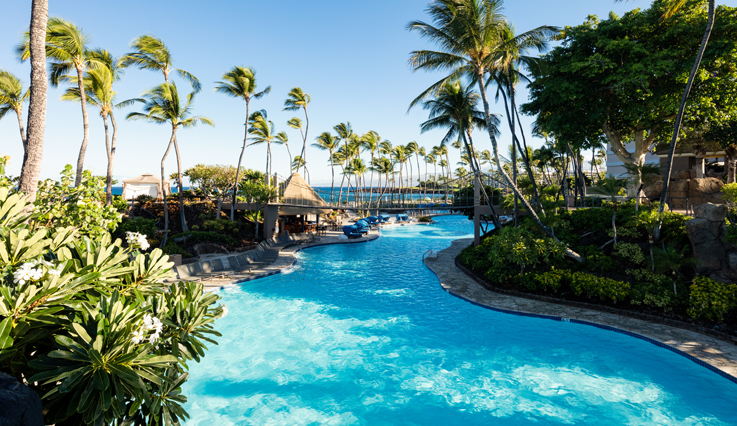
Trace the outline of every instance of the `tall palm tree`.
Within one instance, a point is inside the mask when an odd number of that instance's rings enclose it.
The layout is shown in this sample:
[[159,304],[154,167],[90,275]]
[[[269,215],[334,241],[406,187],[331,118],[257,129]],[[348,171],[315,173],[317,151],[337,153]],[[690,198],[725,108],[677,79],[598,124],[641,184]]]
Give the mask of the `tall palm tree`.
[[[165,187],[165,175],[164,171],[165,161],[173,144],[177,159],[179,193],[179,209],[182,228],[185,233],[188,229],[184,212],[181,160],[177,140],[177,130],[196,126],[198,124],[214,126],[214,122],[209,118],[202,116],[192,116],[193,102],[197,91],[192,91],[182,103],[175,83],[164,83],[144,93],[143,97],[145,101],[143,108],[144,113],[132,112],[125,117],[129,120],[139,120],[151,122],[157,124],[170,124],[172,131],[170,140],[161,162],[161,187],[163,192]],[[167,198],[164,192],[165,228],[161,246],[165,246],[169,227],[169,220]]]
[[413,176],[413,169],[411,159],[412,155],[416,154],[419,147],[416,141],[410,141],[405,147],[408,159],[408,163],[410,168],[410,172],[408,176],[408,185],[410,189],[409,191],[410,196],[410,200],[412,200],[412,188],[414,187]]
[[[262,110],[253,113],[249,121],[250,125],[249,132],[253,135],[250,137],[251,145],[255,145],[265,143],[267,144],[266,174],[270,179],[272,175],[272,160],[271,143],[284,143],[288,140],[285,132],[275,133],[275,127],[273,122],[267,119],[266,112]],[[299,156],[303,162],[304,157]]]
[[399,179],[398,198],[404,202],[404,193],[402,190],[404,185],[403,178],[404,164],[406,163],[408,156],[406,152],[406,147],[402,145],[398,145],[393,148],[392,153],[399,165]]
[[[419,156],[423,157],[423,161],[425,165],[424,181],[423,188],[423,199],[426,198],[427,192],[427,163],[428,165],[427,158],[428,154],[425,147],[421,147],[418,151]],[[420,169],[419,163],[419,159],[418,162],[418,175],[419,173],[419,167]]]
[[373,195],[373,176],[374,170],[373,166],[375,158],[376,153],[379,148],[379,146],[381,139],[380,135],[375,131],[372,130],[362,135],[360,139],[361,143],[365,150],[369,152],[371,156],[370,165],[373,165],[369,169],[371,170],[371,174],[369,188],[369,198],[368,203],[371,204]]
[[244,67],[236,66],[222,76],[222,81],[216,82],[215,91],[232,97],[244,99],[246,105],[246,109],[245,113],[246,123],[244,123],[245,133],[236,171],[235,182],[231,204],[230,219],[234,222],[235,205],[237,201],[237,196],[239,184],[241,165],[248,138],[248,123],[250,99],[259,99],[270,93],[272,86],[268,86],[263,90],[259,92],[256,89],[256,84],[255,71],[249,67]]
[[[306,162],[306,151],[305,153],[307,136],[309,125],[309,119],[306,107],[310,103],[311,99],[310,95],[306,93],[299,87],[296,87],[291,89],[287,96],[288,96],[284,103],[284,107],[283,111],[295,111],[302,109],[305,115],[305,129],[303,135],[303,147],[300,156]],[[301,125],[300,130],[301,132]]]
[[194,92],[199,92],[201,89],[201,85],[198,79],[193,75],[185,70],[173,68],[173,62],[171,52],[161,39],[151,35],[143,35],[138,37],[131,42],[131,46],[135,51],[128,53],[122,57],[120,66],[124,68],[131,66],[135,66],[141,69],[147,69],[155,71],[161,71],[165,79],[165,83],[169,83],[169,75],[173,70],[182,78],[188,81],[192,87]]
[[326,150],[329,152],[332,178],[331,180],[330,203],[333,204],[334,178],[334,162],[333,164],[334,157],[333,155],[335,150],[338,148],[339,138],[335,137],[329,132],[322,132],[316,139],[317,142],[311,145],[322,150]]
[[[411,103],[411,107],[437,91],[446,81],[465,75],[477,83],[484,109],[488,132],[499,171],[533,218],[546,235],[557,240],[552,230],[542,222],[537,214],[501,166],[496,137],[493,131],[490,109],[485,87],[485,78],[489,72],[494,69],[499,59],[498,50],[502,37],[502,31],[508,22],[502,13],[502,0],[436,0],[426,9],[436,25],[431,25],[421,21],[409,22],[407,30],[419,32],[422,37],[439,45],[443,50],[438,51],[426,50],[412,51],[409,62],[414,70],[448,70],[452,72],[427,89]],[[516,36],[519,45],[533,47],[538,46],[543,47],[548,37],[558,32],[550,26],[543,26]],[[582,263],[584,258],[571,250],[566,248],[566,254]]]
[[[108,163],[106,173],[106,205],[112,205],[112,190],[114,161],[116,152],[117,130],[118,129],[113,112],[114,108],[121,108],[131,105],[137,101],[144,102],[144,99],[131,99],[115,104],[116,93],[113,89],[113,84],[121,78],[122,72],[117,61],[108,51],[99,49],[89,52],[89,55],[102,65],[88,70],[84,77],[84,83],[87,103],[98,108],[104,125],[106,153]],[[69,87],[62,96],[61,100],[81,102],[82,97],[79,90],[75,87]],[[108,124],[108,116],[113,127],[112,140],[110,138]]]
[[[338,137],[338,141],[342,141],[344,144],[343,146],[346,151],[345,162],[350,161],[350,157],[348,154],[348,146],[351,142],[355,135],[352,129],[350,121],[345,123],[340,123],[332,128],[336,131]],[[341,185],[339,193],[339,202],[342,198],[342,194],[343,188],[345,181],[345,172],[341,181]]]
[[[391,173],[394,174],[393,148],[392,143],[388,140],[383,140],[379,145],[379,153],[382,155],[389,155],[388,161],[392,168]],[[391,196],[392,202],[394,197],[394,192],[392,188]],[[387,177],[385,184],[388,185],[389,181]],[[393,186],[393,181],[392,184]]]
[[45,48],[47,23],[48,19],[48,0],[33,0],[31,4],[31,15],[29,35],[29,53],[31,69],[30,75],[29,102],[25,142],[25,150],[19,185],[19,190],[27,195],[30,202],[35,200],[40,175],[43,151],[46,116],[47,92],[48,82],[47,78]]
[[23,104],[28,98],[30,94],[29,90],[24,91],[20,80],[8,71],[0,69],[0,120],[11,110],[15,112],[18,120],[21,139],[25,154],[26,148],[26,138],[22,116]]
[[[83,138],[78,157],[75,181],[75,186],[81,182],[84,165],[84,160],[89,138],[89,128],[86,97],[83,80],[84,72],[90,67],[95,67],[96,63],[90,59],[87,45],[90,39],[88,35],[83,33],[81,28],[70,22],[58,17],[53,17],[48,20],[46,32],[46,56],[50,59],[51,63],[49,79],[52,87],[57,87],[62,80],[68,80],[71,72],[76,72],[76,83],[82,100],[81,104],[83,123]],[[23,62],[30,57],[30,52],[28,38],[28,32],[16,50],[19,57]]]

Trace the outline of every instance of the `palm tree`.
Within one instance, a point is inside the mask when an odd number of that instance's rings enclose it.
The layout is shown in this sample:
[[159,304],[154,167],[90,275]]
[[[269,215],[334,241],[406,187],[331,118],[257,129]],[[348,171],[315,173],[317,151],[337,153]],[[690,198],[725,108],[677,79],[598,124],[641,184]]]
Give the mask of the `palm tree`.
[[[300,156],[302,159],[306,161],[305,151],[306,147],[307,134],[309,126],[309,120],[306,107],[310,102],[311,98],[309,94],[303,92],[302,88],[296,87],[288,92],[288,97],[285,101],[283,111],[295,111],[302,109],[305,115],[305,129],[303,135],[303,147]],[[301,132],[301,125],[300,130]]]
[[[409,61],[414,70],[450,70],[451,74],[443,78],[422,93],[411,103],[410,107],[422,101],[428,96],[433,94],[449,80],[465,75],[477,83],[483,103],[488,132],[499,171],[533,218],[546,235],[555,239],[554,232],[544,224],[505,171],[501,167],[496,137],[493,131],[490,109],[485,87],[485,78],[488,72],[494,69],[500,58],[497,51],[501,40],[501,31],[506,24],[506,19],[502,14],[502,2],[498,0],[435,0],[427,9],[437,26],[418,21],[410,22],[407,27],[411,31],[417,31],[424,38],[436,43],[445,50],[439,51],[424,50],[412,51]],[[521,46],[544,46],[546,38],[557,33],[551,27],[543,26],[519,35],[515,38]],[[580,262],[584,261],[583,257],[569,249],[565,249],[567,254]]]
[[[143,109],[144,113],[136,112],[129,113],[126,118],[130,120],[141,120],[159,124],[170,124],[172,131],[169,143],[161,162],[161,187],[163,192],[165,187],[165,176],[164,169],[165,161],[173,144],[177,159],[179,194],[179,204],[180,218],[183,231],[188,231],[184,210],[181,162],[176,135],[178,129],[193,127],[199,124],[214,126],[214,122],[207,117],[191,115],[193,109],[192,104],[197,92],[193,91],[188,95],[184,103],[180,100],[176,84],[172,83],[164,83],[144,93],[143,97],[145,101]],[[169,227],[169,220],[167,198],[164,193],[165,227],[161,247],[165,246]]]
[[26,134],[25,136],[22,114],[23,104],[27,99],[30,93],[29,90],[24,91],[20,80],[8,71],[0,69],[0,120],[12,109],[16,114],[18,121],[21,139],[25,154],[26,148]]
[[[350,121],[345,123],[341,123],[332,127],[336,132],[338,136],[338,141],[343,141],[344,145],[345,152],[345,160],[346,162],[350,161],[350,157],[348,154],[348,146],[351,142],[355,135],[353,132]],[[342,194],[343,188],[345,181],[345,172],[341,181],[341,185],[339,193],[339,203],[342,198]]]
[[241,98],[245,101],[246,107],[245,116],[247,121],[244,125],[245,131],[244,139],[236,170],[235,183],[232,197],[230,217],[231,221],[234,221],[235,205],[237,201],[241,165],[248,138],[248,123],[250,99],[259,99],[270,93],[272,86],[268,86],[263,90],[257,93],[256,86],[255,71],[249,67],[242,67],[236,66],[224,74],[221,81],[216,82],[217,85],[214,90],[232,97]]
[[[102,65],[85,72],[84,83],[87,103],[98,108],[104,125],[106,153],[108,161],[106,176],[106,205],[112,205],[112,192],[114,160],[116,152],[117,126],[113,112],[113,108],[122,108],[130,105],[137,101],[144,102],[144,99],[131,99],[115,104],[116,93],[113,89],[113,84],[121,78],[122,72],[118,65],[118,61],[108,51],[100,49],[89,52],[90,56]],[[61,100],[80,102],[82,98],[79,90],[75,87],[69,87],[62,96]],[[110,138],[108,124],[108,116],[113,127],[112,140]]]
[[[379,148],[379,146],[381,139],[380,135],[375,131],[372,130],[361,136],[360,140],[363,147],[370,153],[371,157],[369,164],[373,165],[374,163],[376,153]],[[369,169],[371,170],[371,174],[369,188],[369,199],[368,203],[371,204],[373,195],[373,177],[374,169],[372,165]]]
[[[51,61],[50,74],[49,79],[52,87],[57,87],[62,80],[70,80],[69,75],[73,69],[76,73],[76,79],[77,87],[80,93],[83,122],[83,139],[78,158],[75,182],[75,186],[81,182],[85,157],[89,136],[89,128],[86,97],[84,89],[83,77],[85,70],[89,67],[96,67],[95,63],[90,61],[88,45],[89,36],[83,33],[81,28],[70,22],[60,18],[54,17],[48,20],[46,31],[46,55]],[[30,57],[28,33],[16,50],[20,59],[24,61]]]
[[164,76],[165,83],[169,83],[169,75],[172,71],[176,71],[179,76],[190,83],[195,93],[201,91],[201,85],[198,79],[190,73],[181,69],[173,69],[173,65],[172,56],[168,48],[162,40],[152,35],[142,35],[132,41],[131,46],[135,51],[127,54],[122,57],[120,66],[124,68],[131,66],[135,66],[141,69],[147,69],[155,71],[161,71]]
[[334,178],[334,170],[333,155],[334,151],[338,148],[339,138],[335,137],[329,132],[322,132],[316,139],[317,142],[311,145],[320,149],[329,151],[331,170],[332,179],[331,180],[330,203],[333,204]]
[[19,185],[19,191],[26,193],[30,202],[35,200],[40,175],[43,152],[44,137],[46,117],[47,91],[48,82],[47,78],[45,48],[47,23],[48,19],[48,0],[33,0],[31,7],[31,17],[28,44],[31,69],[29,94],[29,106],[27,118],[27,128],[25,140],[25,150]]
[[[250,127],[248,131],[254,135],[250,137],[251,145],[267,143],[266,174],[271,179],[271,160],[272,156],[271,149],[271,143],[286,143],[287,139],[287,135],[283,132],[275,133],[274,124],[271,120],[267,120],[266,111],[262,110],[253,113],[249,119]],[[304,161],[304,157],[300,156],[302,162]]]
[[[419,157],[423,157],[423,161],[426,160],[427,152],[425,148],[426,147],[419,147],[419,148],[416,153],[416,157],[418,168],[418,182],[420,179],[420,166]],[[425,171],[424,178],[425,176],[423,187],[424,185],[424,190],[421,188],[423,195],[424,193],[423,198],[427,197],[426,196],[427,169],[427,164],[425,161]]]

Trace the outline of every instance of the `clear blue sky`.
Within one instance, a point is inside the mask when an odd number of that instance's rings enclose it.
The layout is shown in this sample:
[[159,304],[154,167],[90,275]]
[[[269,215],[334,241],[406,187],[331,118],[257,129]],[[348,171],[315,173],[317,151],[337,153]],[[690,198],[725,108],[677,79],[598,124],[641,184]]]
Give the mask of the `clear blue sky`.
[[[285,126],[288,119],[298,114],[282,111],[287,92],[297,85],[313,97],[308,109],[310,120],[308,142],[339,123],[349,121],[358,135],[373,129],[396,145],[415,141],[428,148],[440,143],[441,131],[420,134],[419,124],[427,119],[427,112],[418,108],[406,114],[409,102],[442,75],[411,72],[406,62],[412,50],[430,47],[404,28],[410,20],[428,20],[424,12],[429,0],[317,1],[155,1],[132,0],[127,2],[51,1],[49,15],[62,17],[82,27],[92,38],[91,46],[105,48],[117,56],[128,52],[131,40],[144,33],[163,38],[173,54],[175,67],[191,71],[205,86],[195,101],[195,112],[215,120],[216,128],[202,127],[181,131],[178,135],[184,167],[204,164],[236,164],[243,138],[244,102],[213,92],[214,82],[236,64],[255,68],[260,89],[272,85],[271,95],[251,102],[251,110],[266,109],[277,130],[287,131],[293,156],[302,142],[298,132]],[[519,0],[506,2],[506,14],[519,33],[541,25],[577,25],[590,13],[605,17],[611,9],[620,15],[631,8],[650,6],[647,0],[617,3],[611,0]],[[116,113],[119,126],[115,176],[117,180],[148,172],[156,174],[171,131],[169,127],[124,120],[124,115],[141,107],[136,106]],[[56,178],[65,164],[75,164],[82,138],[80,105],[58,100],[62,90],[50,88],[42,176]],[[5,24],[0,27],[0,68],[8,69],[28,84],[30,67],[17,61],[12,50],[30,21],[30,1],[14,1],[3,6]],[[10,174],[20,174],[22,150],[15,116],[9,114],[0,123],[0,155],[11,155]],[[90,107],[90,141],[84,167],[101,176],[106,170],[102,120]],[[161,74],[130,68],[117,86],[119,100],[135,97],[164,80]],[[307,155],[313,186],[330,182],[327,153],[308,147]],[[265,169],[265,146],[247,147],[244,166],[260,170]],[[288,158],[284,147],[274,147],[274,171],[288,175]],[[478,149],[490,149],[489,139],[478,133],[475,139]],[[501,144],[505,153],[511,134],[502,126]],[[176,170],[174,155],[167,162],[167,174]],[[457,150],[450,150],[454,169],[459,156]],[[503,105],[492,105],[493,112],[502,113]],[[528,93],[520,92],[519,104],[525,101]],[[189,87],[185,82],[177,81],[181,91]],[[528,130],[532,117],[522,120]],[[735,6],[736,0],[725,2]]]

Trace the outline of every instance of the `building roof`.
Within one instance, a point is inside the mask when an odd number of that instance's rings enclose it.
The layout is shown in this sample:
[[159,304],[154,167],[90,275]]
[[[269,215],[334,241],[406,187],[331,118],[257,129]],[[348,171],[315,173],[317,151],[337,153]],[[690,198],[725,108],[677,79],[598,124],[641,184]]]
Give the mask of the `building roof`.
[[[123,183],[128,184],[160,184],[161,182],[160,177],[157,177],[152,174],[147,173],[130,179],[123,180]],[[165,184],[169,184],[169,180],[164,180]]]
[[295,172],[284,183],[284,190],[280,202],[285,205],[279,207],[279,215],[285,215],[310,214],[328,214],[332,212],[328,205],[301,176]]

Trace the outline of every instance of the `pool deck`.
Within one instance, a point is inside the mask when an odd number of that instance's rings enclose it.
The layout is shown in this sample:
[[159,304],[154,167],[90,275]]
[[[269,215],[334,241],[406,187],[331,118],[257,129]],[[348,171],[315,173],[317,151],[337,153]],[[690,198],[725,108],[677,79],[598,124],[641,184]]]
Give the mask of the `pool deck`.
[[338,231],[327,231],[325,236],[316,236],[314,242],[299,243],[287,246],[279,250],[278,256],[274,262],[267,266],[259,268],[253,268],[250,273],[237,273],[225,278],[215,278],[202,281],[205,291],[215,291],[224,289],[235,286],[242,283],[277,274],[288,268],[293,266],[297,260],[296,253],[301,250],[306,248],[324,245],[339,244],[351,244],[367,242],[377,239],[381,234],[378,230],[374,230],[360,238],[352,239],[342,239],[343,233]]
[[450,293],[470,302],[497,310],[526,314],[551,316],[567,320],[574,319],[621,330],[648,338],[689,355],[731,376],[728,380],[737,381],[737,345],[699,333],[663,324],[653,323],[625,316],[559,304],[501,294],[486,289],[458,268],[455,263],[456,256],[474,240],[468,238],[454,241],[450,247],[437,253],[436,257],[426,258],[425,263],[438,277],[443,288]]

